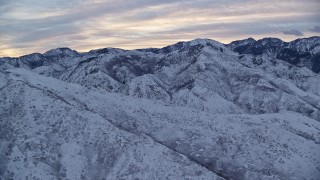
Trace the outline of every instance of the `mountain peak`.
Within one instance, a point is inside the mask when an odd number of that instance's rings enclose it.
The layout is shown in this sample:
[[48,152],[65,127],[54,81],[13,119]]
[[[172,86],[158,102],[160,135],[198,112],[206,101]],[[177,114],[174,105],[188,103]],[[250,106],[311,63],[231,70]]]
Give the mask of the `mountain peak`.
[[281,39],[272,37],[265,37],[267,38],[263,38],[259,40],[258,39],[258,43],[260,41],[264,42],[262,41],[269,42],[283,42]]
[[244,47],[244,49],[248,49],[250,47],[254,45],[254,43],[258,42],[257,41],[251,37],[246,39],[234,41],[228,44],[225,45],[232,50],[236,50],[237,51],[236,49],[239,47]]
[[61,55],[70,56],[74,56],[78,55],[78,52],[67,47],[62,47],[58,48],[52,49],[48,51],[43,54],[45,56],[54,56]]
[[230,44],[238,43],[239,44],[250,44],[256,42],[256,40],[254,38],[250,37],[249,38],[241,40],[232,41]]
[[119,48],[115,48],[107,47],[108,48],[103,48],[91,50],[87,53],[92,54],[106,54],[113,53],[117,53],[125,51],[127,51]]
[[24,55],[19,57],[19,58],[24,59],[32,59],[36,60],[44,58],[42,57],[44,56],[40,53],[31,53],[33,54]]
[[213,46],[212,45],[216,47],[225,47],[225,45],[217,41],[211,39],[203,38],[199,38],[189,41],[186,42],[186,43],[191,46],[196,45],[209,45]]

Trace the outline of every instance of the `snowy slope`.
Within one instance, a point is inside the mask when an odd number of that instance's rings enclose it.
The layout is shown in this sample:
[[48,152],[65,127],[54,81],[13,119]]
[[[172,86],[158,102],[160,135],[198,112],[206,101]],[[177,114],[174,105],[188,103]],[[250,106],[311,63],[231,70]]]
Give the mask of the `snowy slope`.
[[107,48],[80,53],[68,48],[53,49],[43,54],[36,53],[16,58],[0,58],[0,163],[0,179],[18,179],[26,177],[40,179],[208,179],[317,179],[320,174],[320,76],[314,68],[319,61],[319,36],[292,41],[287,43],[275,38],[266,38],[257,41],[251,38],[234,42],[227,45],[208,39],[197,39],[168,46],[160,49],[154,48],[134,50]]
[[[270,77],[275,81],[284,80],[289,82],[291,88],[296,86],[306,92],[319,96],[320,88],[319,75],[305,68],[298,67],[264,54],[256,56],[248,55],[240,55],[222,44],[208,39],[198,39],[188,42],[182,42],[160,49],[152,49],[127,51],[110,48],[92,51],[70,59],[56,61],[48,68],[41,66],[32,70],[38,73],[60,79],[67,82],[77,83],[89,87],[110,92],[116,92],[138,97],[160,100],[182,106],[196,107],[201,110],[225,113],[235,113],[244,112],[257,114],[262,113],[275,113],[289,110],[304,114],[314,119],[319,118],[319,108],[315,103],[291,93],[292,91],[282,86],[274,87],[274,83],[270,85]],[[284,44],[278,39],[272,40],[262,39],[258,44]],[[64,61],[69,63],[62,68],[58,69]],[[218,104],[213,102],[215,98],[220,99]],[[254,41],[249,39],[248,41],[252,43]]]
[[[1,96],[6,97],[6,101],[1,103],[2,115],[2,132],[6,135],[1,144],[8,148],[2,150],[6,168],[10,173],[5,173],[3,177],[9,177],[12,172],[16,178],[26,176],[39,178],[48,176],[57,177],[65,177],[71,179],[78,179],[81,175],[85,177],[116,178],[121,176],[126,178],[139,177],[144,179],[153,178],[168,178],[172,179],[184,177],[197,178],[208,178],[219,176],[234,179],[287,179],[293,177],[297,179],[311,179],[320,176],[318,152],[320,151],[320,123],[305,116],[290,112],[275,114],[253,115],[226,115],[212,114],[190,108],[171,106],[158,102],[110,93],[103,94],[75,84],[69,84],[51,78],[43,77],[22,69],[11,69],[1,76],[9,80],[8,84],[2,90]],[[98,174],[94,169],[101,169]],[[31,168],[35,171],[26,171]]]
[[[5,179],[19,179],[25,177],[35,179],[122,179],[159,179],[177,179],[182,178],[196,179],[220,178],[205,168],[194,163],[185,156],[172,150],[141,133],[130,131],[115,125],[109,119],[90,110],[90,103],[94,103],[97,106],[106,103],[110,106],[116,107],[113,102],[96,102],[91,101],[87,104],[80,101],[98,97],[87,96],[91,93],[96,94],[81,86],[66,84],[50,78],[44,78],[21,69],[16,69],[5,75],[1,73],[1,82],[8,78],[9,82],[1,89],[1,95],[4,99],[0,104],[1,124],[1,142],[1,177]],[[112,108],[105,114],[110,114],[111,118],[116,118]]]

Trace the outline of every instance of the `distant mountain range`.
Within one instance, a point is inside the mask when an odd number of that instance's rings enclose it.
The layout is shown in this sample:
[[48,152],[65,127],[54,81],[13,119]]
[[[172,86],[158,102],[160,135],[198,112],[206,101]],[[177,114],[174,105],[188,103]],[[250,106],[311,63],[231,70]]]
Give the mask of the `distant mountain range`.
[[320,53],[319,55],[320,49],[320,37],[312,37],[308,38],[299,39],[289,42],[283,42],[282,40],[275,38],[266,38],[256,41],[251,38],[243,40],[233,42],[227,45],[231,49],[241,54],[249,54],[257,56],[261,56],[266,55],[272,58],[282,60],[287,62],[293,65],[301,67],[306,67],[317,73],[320,73]]
[[225,44],[209,39],[197,39],[185,42],[181,42],[162,48],[153,48],[130,50],[111,48],[98,49],[83,53],[67,48],[52,49],[42,54],[36,53],[14,58],[6,57],[0,58],[0,167],[0,179],[20,179],[25,177],[39,179],[213,179],[317,179],[320,175],[320,37],[310,37],[287,42],[274,38],[255,40],[251,38]]

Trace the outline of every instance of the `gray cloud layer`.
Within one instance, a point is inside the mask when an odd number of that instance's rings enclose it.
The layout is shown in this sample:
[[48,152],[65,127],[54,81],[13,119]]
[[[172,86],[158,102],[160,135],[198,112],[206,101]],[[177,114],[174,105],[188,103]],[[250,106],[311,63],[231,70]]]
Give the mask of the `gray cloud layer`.
[[304,35],[304,33],[300,31],[295,29],[290,29],[292,30],[283,31],[283,34],[289,35],[302,36]]
[[315,26],[309,30],[311,31],[312,32],[320,33],[320,26]]
[[268,1],[260,0],[71,0],[67,1],[63,0],[18,0],[12,1],[0,0],[0,56],[9,55],[19,55],[36,51],[42,52],[51,48],[66,46],[80,50],[86,50],[108,46],[115,46],[125,48],[137,48],[155,46],[163,46],[178,41],[202,37],[216,39],[224,42],[249,37],[260,38],[266,36],[274,36],[288,40],[298,36],[318,35],[320,27],[319,21],[320,15],[318,8],[320,4],[319,0],[311,0],[302,2],[298,0],[285,0],[281,1],[273,0]]

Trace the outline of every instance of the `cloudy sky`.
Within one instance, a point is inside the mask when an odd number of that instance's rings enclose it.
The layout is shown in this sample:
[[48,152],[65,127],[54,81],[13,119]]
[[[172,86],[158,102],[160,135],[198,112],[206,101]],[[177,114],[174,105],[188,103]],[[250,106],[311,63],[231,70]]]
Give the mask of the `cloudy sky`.
[[81,52],[104,47],[116,47],[130,49],[149,47],[160,47],[180,41],[198,38],[209,38],[225,43],[235,40],[251,37],[258,39],[264,37],[277,37],[287,41],[299,38],[320,35],[320,0],[314,0],[186,0],[0,0],[0,56],[18,56],[34,52],[44,52],[50,49],[60,47],[69,47]]

